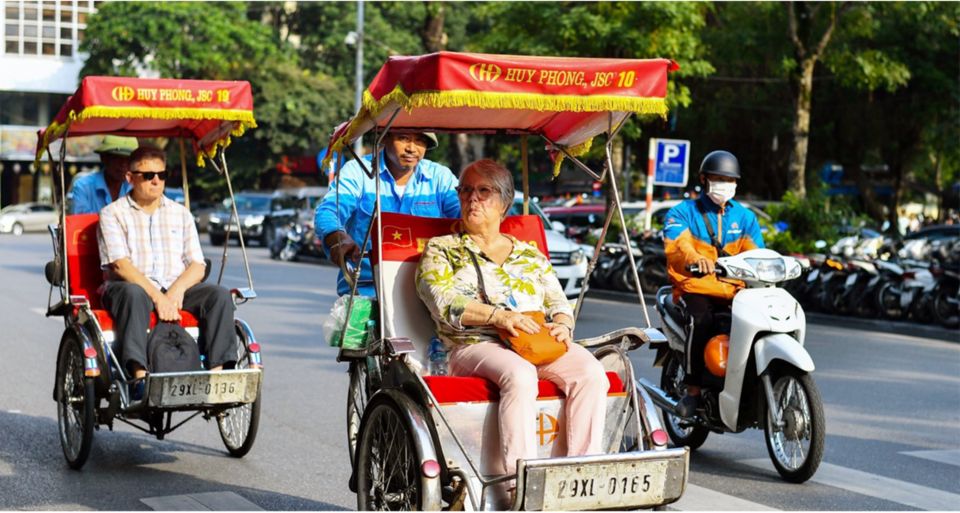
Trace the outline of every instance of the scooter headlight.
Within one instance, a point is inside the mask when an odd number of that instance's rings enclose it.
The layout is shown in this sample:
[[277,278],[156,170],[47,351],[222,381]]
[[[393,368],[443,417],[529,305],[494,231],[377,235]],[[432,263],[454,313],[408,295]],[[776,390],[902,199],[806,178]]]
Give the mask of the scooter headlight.
[[263,223],[264,219],[264,215],[255,215],[249,216],[244,220],[244,226],[251,227]]
[[757,259],[749,258],[744,260],[753,267],[759,280],[764,282],[771,283],[779,282],[784,280],[787,274],[785,261],[781,258],[769,259]]

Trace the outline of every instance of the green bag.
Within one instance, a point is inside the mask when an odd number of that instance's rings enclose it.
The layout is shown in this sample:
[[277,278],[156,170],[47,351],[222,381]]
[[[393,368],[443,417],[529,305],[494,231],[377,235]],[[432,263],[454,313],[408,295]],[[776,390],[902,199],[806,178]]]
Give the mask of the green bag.
[[346,315],[349,296],[343,296],[337,300],[330,316],[336,319],[334,330],[328,340],[329,346],[340,346],[341,340],[341,334],[345,327],[346,334],[342,342],[342,347],[346,349],[361,349],[365,348],[369,339],[368,332],[376,329],[376,321],[377,309],[375,297],[361,296],[354,297],[353,304],[350,314],[350,318],[344,324],[343,319]]

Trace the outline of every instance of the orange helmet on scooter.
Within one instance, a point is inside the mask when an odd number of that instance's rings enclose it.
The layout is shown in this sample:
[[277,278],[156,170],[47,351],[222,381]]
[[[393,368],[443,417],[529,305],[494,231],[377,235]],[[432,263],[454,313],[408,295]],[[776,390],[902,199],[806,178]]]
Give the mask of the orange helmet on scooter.
[[706,345],[704,353],[704,358],[707,369],[713,374],[718,377],[724,377],[726,373],[726,367],[729,345],[729,336],[725,334],[721,334],[710,339]]

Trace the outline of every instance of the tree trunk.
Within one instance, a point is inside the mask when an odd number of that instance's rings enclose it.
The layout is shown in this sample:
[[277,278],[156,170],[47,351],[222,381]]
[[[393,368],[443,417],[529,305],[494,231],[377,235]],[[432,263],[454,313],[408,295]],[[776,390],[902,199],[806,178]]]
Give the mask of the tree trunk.
[[944,197],[944,192],[942,180],[942,159],[939,154],[931,152],[930,155],[935,164],[934,184],[937,191],[937,221],[939,225],[945,222],[945,218],[943,209]]
[[427,13],[423,27],[420,31],[421,40],[424,47],[428,53],[434,53],[446,49],[447,37],[444,31],[445,9],[444,2],[435,2],[425,1]]
[[796,94],[796,109],[792,131],[793,139],[793,146],[789,157],[787,186],[789,190],[802,199],[806,197],[806,177],[805,172],[809,141],[809,135],[813,70],[817,59],[808,57],[799,64],[800,68],[799,73],[793,78]]

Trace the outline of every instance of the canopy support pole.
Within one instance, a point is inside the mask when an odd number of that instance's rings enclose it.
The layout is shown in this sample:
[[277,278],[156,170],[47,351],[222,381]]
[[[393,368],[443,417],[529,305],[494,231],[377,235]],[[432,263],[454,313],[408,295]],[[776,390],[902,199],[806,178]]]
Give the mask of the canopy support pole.
[[530,198],[529,193],[529,175],[528,158],[527,135],[522,135],[521,138],[522,166],[523,194],[524,194],[523,207],[523,215],[529,215],[529,202]]
[[[60,240],[62,252],[62,260],[61,264],[64,271],[64,286],[66,293],[64,300],[64,304],[70,305],[69,265],[67,265],[67,240],[65,228],[66,220],[65,187],[64,168],[64,164],[66,152],[66,144],[70,129],[68,124],[65,132],[62,134],[58,168],[60,179],[60,204],[61,210],[60,217],[61,221],[60,230]],[[48,145],[48,158],[51,165],[55,164]]]
[[[623,213],[616,178],[611,175],[610,183],[615,212],[620,222],[622,237],[626,246],[626,252],[629,262],[631,271],[647,328],[651,328],[651,325],[637,271],[636,263],[633,254],[629,234]],[[612,171],[612,145],[614,139],[627,120],[633,114],[629,114],[614,130],[613,125],[613,114],[609,113],[609,125],[608,138],[605,146],[606,164],[605,174]],[[608,217],[612,216],[614,212],[609,212]]]
[[182,133],[179,139],[180,143],[180,155],[182,174],[184,197],[186,210],[190,211],[190,201],[188,180],[185,153],[185,145]]

